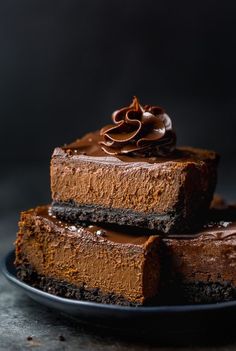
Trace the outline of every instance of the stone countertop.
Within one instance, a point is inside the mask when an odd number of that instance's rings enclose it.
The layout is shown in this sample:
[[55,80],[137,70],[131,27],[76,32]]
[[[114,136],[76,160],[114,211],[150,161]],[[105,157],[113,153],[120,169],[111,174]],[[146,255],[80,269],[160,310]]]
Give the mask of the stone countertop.
[[[77,320],[61,314],[38,304],[10,285],[0,273],[0,350],[18,351],[23,350],[57,351],[58,350],[92,350],[96,351],[103,350],[115,351],[150,350],[174,350],[174,348],[163,345],[149,344],[146,342],[137,342],[123,339],[120,337],[111,336],[109,332],[100,332],[92,327],[83,327]],[[2,196],[0,206],[0,236],[1,240],[0,251],[0,260],[13,247],[13,243],[17,229],[18,214],[19,210],[34,206],[38,203],[45,203],[49,194],[48,188],[44,186],[48,180],[48,176],[46,168],[41,172],[37,169],[25,170],[23,173],[20,169],[12,173],[6,174],[0,178],[0,192]],[[181,350],[210,351],[216,350],[225,351],[236,350],[236,333],[235,338],[225,342],[223,345],[208,345],[196,346],[196,345],[181,347]],[[39,190],[38,186],[40,178],[42,184]]]

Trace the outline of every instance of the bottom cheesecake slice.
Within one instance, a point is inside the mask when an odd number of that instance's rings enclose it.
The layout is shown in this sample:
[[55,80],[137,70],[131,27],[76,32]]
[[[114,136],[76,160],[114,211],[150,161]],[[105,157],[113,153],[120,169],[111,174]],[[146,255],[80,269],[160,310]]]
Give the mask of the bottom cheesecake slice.
[[86,225],[74,226],[56,219],[50,212],[50,207],[45,206],[22,212],[16,244],[16,265],[19,278],[31,285],[53,294],[70,298],[115,304],[136,306],[145,304],[212,303],[236,299],[236,206],[211,209],[209,219],[200,232],[193,234],[162,237],[142,229],[107,226],[98,227],[93,225]]
[[149,235],[144,236],[137,232],[130,234],[106,227],[88,226],[71,226],[55,218],[50,211],[50,207],[44,206],[24,212],[21,215],[16,243],[16,265],[18,273],[18,277],[22,280],[53,294],[70,298],[125,305],[142,305],[148,303],[157,294],[159,285],[159,254],[160,240],[158,236]]
[[216,303],[225,301],[236,300],[236,205],[227,205],[222,198],[215,196],[205,224],[199,232],[193,234],[183,235],[173,235],[163,238],[162,242],[161,265],[161,278],[159,299],[159,303]]
[[197,235],[189,236],[167,238],[163,240],[161,267],[161,279],[159,300],[162,303],[214,303],[236,299],[236,223],[222,222],[207,228]]

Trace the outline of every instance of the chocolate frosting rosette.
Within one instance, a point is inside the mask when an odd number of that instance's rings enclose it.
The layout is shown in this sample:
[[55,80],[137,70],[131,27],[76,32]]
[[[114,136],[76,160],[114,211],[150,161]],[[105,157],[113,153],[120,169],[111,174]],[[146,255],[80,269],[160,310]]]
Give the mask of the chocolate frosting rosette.
[[172,128],[172,122],[170,118],[161,107],[148,105],[142,106],[135,96],[131,105],[116,111],[112,114],[112,119],[114,124],[108,125],[102,128],[100,133],[104,140],[100,142],[100,144],[103,151],[110,155],[131,154],[137,154],[143,156],[166,156],[174,151],[176,144],[176,135]]

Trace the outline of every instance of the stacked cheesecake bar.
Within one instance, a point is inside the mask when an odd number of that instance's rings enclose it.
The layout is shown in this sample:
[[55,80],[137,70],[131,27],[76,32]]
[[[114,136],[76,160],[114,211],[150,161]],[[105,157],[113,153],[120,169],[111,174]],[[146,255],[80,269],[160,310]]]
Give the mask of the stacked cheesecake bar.
[[99,132],[90,133],[68,145],[55,149],[51,162],[51,178],[52,204],[27,211],[22,213],[16,244],[16,265],[19,278],[30,284],[53,294],[70,298],[125,305],[140,305],[152,303],[201,302],[213,302],[234,299],[236,290],[236,211],[232,206],[229,210],[225,207],[209,210],[216,183],[218,158],[215,152],[186,147],[175,148],[176,139],[169,116],[159,106],[141,106],[135,97],[131,105],[114,112],[112,116],[113,124],[105,127]]

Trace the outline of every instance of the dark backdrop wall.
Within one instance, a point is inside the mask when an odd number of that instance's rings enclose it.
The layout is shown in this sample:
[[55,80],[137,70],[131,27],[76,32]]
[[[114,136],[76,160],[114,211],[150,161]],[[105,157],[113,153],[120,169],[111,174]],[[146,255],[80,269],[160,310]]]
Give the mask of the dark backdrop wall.
[[[0,115],[1,123],[0,132],[0,161],[9,165],[7,179],[10,172],[16,190],[23,185],[15,182],[17,169],[14,165],[20,164],[24,168],[37,163],[38,167],[46,167],[42,179],[32,186],[34,199],[41,199],[40,194],[48,184],[48,165],[50,156],[54,147],[70,141],[91,130],[96,129],[108,122],[112,111],[117,108],[130,103],[132,95],[137,95],[143,103],[158,104],[164,107],[172,118],[177,132],[179,144],[189,144],[218,150],[223,156],[220,172],[221,176],[221,184],[229,184],[235,178],[235,169],[232,165],[235,161],[236,146],[235,139],[236,124],[235,111],[235,64],[236,60],[235,37],[236,1],[155,1],[121,0],[117,1],[105,0],[94,1],[80,0],[55,1],[41,0],[2,0],[0,4]],[[29,183],[36,177],[27,170],[26,175],[25,191],[31,189]]]

